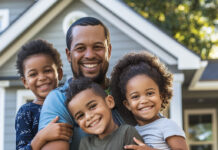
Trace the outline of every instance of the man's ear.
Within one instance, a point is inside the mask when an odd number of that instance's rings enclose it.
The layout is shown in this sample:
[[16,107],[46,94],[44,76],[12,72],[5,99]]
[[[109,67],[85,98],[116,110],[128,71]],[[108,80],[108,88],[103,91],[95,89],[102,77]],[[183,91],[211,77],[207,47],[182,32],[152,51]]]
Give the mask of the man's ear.
[[65,50],[68,62],[72,63],[71,62],[71,53],[69,49],[67,47]]
[[21,79],[25,88],[28,89],[29,89],[29,86],[28,85],[25,77],[21,77]]
[[130,108],[128,100],[123,100],[123,104],[130,112],[131,110],[131,108]]
[[112,45],[110,43],[108,46],[108,59],[110,59],[112,50]]
[[62,68],[58,68],[57,72],[58,70],[58,80],[61,80],[63,76],[63,72]]
[[115,104],[113,96],[109,95],[105,98],[105,101],[107,105],[110,109],[113,109],[115,106]]

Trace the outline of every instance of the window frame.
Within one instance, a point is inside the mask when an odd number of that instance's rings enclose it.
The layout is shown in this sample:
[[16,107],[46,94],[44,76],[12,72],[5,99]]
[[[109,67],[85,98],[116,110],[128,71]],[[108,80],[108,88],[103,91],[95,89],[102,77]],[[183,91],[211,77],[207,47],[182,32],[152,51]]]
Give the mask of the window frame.
[[0,19],[2,22],[0,28],[0,32],[2,32],[6,27],[7,29],[7,27],[9,24],[9,9],[0,9]]
[[[189,149],[191,149],[191,145],[198,145],[211,144],[212,146],[212,150],[216,150],[217,148],[217,116],[216,112],[217,113],[215,108],[211,108],[209,109],[185,109],[184,112],[185,116],[184,114],[185,120],[185,131],[187,139],[187,144],[188,142]],[[189,119],[188,121],[189,115],[201,115],[203,114],[211,114],[212,118],[212,132],[214,133],[213,136],[213,141],[191,141],[188,139],[189,135],[188,129],[189,127]]]

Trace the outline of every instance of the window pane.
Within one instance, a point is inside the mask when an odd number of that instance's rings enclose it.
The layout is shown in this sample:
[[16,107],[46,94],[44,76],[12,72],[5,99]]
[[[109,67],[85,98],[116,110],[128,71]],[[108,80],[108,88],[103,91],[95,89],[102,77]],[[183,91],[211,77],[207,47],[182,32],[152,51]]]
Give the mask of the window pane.
[[191,146],[191,150],[212,150],[212,146],[210,145],[200,145],[196,146]]
[[203,115],[190,115],[189,118],[189,130],[188,128],[189,134],[189,140],[196,141],[212,141],[212,115],[210,114],[205,114]]

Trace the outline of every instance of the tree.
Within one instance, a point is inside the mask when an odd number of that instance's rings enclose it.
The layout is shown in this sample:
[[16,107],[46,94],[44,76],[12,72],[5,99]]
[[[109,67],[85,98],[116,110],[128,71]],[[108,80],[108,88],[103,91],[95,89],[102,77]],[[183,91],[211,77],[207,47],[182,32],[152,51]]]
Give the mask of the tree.
[[211,53],[214,49],[218,48],[218,32],[216,26],[218,23],[218,5],[216,0],[123,0],[126,4],[132,8],[137,12],[157,26],[163,30],[169,35],[175,38],[179,42],[184,45],[191,50],[192,50],[198,54],[204,59],[212,58]]

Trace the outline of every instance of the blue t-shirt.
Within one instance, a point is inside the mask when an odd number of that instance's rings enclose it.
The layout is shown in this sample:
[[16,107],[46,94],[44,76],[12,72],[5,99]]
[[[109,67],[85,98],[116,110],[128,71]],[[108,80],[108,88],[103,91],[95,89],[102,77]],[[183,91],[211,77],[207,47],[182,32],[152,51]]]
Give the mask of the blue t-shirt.
[[32,140],[36,134],[38,130],[38,126],[40,113],[41,109],[42,106],[31,102],[31,103],[24,104],[19,110],[16,116],[15,124],[16,136],[16,150],[21,150],[19,149],[26,150],[32,150],[31,143]]
[[[66,83],[62,86],[57,88],[49,93],[44,102],[41,112],[39,126],[39,130],[43,129],[49,122],[57,116],[59,116],[59,121],[57,122],[62,122],[67,123],[73,125],[73,135],[70,146],[72,150],[78,150],[79,144],[82,137],[86,136],[88,135],[84,132],[82,130],[74,120],[73,118],[68,111],[65,104],[66,98],[65,94],[70,82],[72,81],[72,78],[65,82]],[[123,121],[119,114],[118,114],[116,110],[112,110],[113,118],[115,122],[119,125],[123,123]]]

